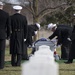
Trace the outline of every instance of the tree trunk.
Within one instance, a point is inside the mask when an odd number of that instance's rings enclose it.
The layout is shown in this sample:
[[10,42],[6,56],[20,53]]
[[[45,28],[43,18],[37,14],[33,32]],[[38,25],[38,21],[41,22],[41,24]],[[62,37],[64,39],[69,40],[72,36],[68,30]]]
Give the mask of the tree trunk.
[[[33,19],[33,23],[38,23],[38,16],[37,18],[38,12],[38,0],[33,0],[33,6],[34,12]],[[39,37],[38,38],[39,34],[38,32],[38,34],[34,36],[34,41],[36,41]]]
[[[37,34],[37,35],[34,36],[34,41],[37,41],[35,40],[39,39],[39,30]],[[34,18],[33,19],[33,23],[38,23],[38,18],[36,17]]]

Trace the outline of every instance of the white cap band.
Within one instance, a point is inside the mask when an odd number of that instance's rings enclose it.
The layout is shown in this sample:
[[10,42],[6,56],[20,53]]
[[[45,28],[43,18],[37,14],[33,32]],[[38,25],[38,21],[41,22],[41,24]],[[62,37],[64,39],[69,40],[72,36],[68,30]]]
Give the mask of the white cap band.
[[21,10],[22,8],[22,6],[21,6],[15,5],[17,6],[13,6],[13,9],[17,10]]
[[36,25],[40,30],[40,24],[38,23],[36,23]]
[[51,29],[57,25],[52,23],[51,23],[49,24],[48,25],[48,29],[53,30]]
[[3,7],[4,3],[0,1],[0,5],[2,5]]

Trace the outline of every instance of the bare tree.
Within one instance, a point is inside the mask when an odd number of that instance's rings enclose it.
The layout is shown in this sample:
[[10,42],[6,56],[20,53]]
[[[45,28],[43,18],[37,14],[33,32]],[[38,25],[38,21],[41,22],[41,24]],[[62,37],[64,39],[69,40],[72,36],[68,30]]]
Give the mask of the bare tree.
[[[24,7],[26,8],[32,13],[33,17],[33,23],[38,22],[40,22],[40,19],[44,18],[42,17],[53,12],[57,12],[60,11],[64,12],[65,10],[73,5],[74,6],[75,1],[73,0],[27,0],[29,3],[29,7]],[[56,3],[56,1],[57,1],[57,2]]]
[[[14,4],[18,4],[22,5],[27,9],[29,10],[29,13],[30,11],[33,16],[33,23],[38,22],[40,22],[40,19],[44,17],[42,16],[44,16],[50,13],[61,10],[62,11],[64,11],[68,8],[73,5],[74,7],[75,0],[0,0],[6,3]],[[27,5],[28,3],[28,7]]]
[[[20,4],[24,6],[24,8],[28,9],[29,11],[33,16],[33,23],[37,23],[36,22],[40,23],[40,21],[43,17],[44,16],[53,12],[58,12],[59,11],[63,12],[68,8],[75,5],[75,0],[1,0],[1,1],[12,4]],[[27,5],[28,5],[28,6],[27,7]]]

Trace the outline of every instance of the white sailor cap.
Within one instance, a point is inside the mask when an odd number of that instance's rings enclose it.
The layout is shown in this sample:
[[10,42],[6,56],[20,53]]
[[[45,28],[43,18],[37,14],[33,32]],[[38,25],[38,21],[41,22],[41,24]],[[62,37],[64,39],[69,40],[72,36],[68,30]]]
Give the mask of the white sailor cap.
[[36,23],[36,25],[40,30],[40,24],[38,23]]
[[3,6],[4,4],[4,3],[0,1],[0,5]]
[[72,15],[75,16],[75,14]]
[[22,6],[17,5],[12,7],[14,8],[12,9],[17,10],[22,10]]
[[49,24],[48,25],[48,29],[52,30],[53,27],[56,27],[56,24],[51,23]]

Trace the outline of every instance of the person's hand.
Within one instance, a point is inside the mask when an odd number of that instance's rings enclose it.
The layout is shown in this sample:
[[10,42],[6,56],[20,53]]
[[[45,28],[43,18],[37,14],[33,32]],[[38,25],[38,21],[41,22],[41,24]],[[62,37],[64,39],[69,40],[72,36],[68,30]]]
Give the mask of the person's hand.
[[26,40],[27,39],[24,39],[24,43]]
[[61,45],[57,45],[58,49]]
[[66,39],[69,41],[71,41],[71,39],[69,38]]
[[50,41],[49,37],[48,39],[47,37],[47,41]]
[[36,34],[34,35],[37,35],[37,31],[33,32]]

